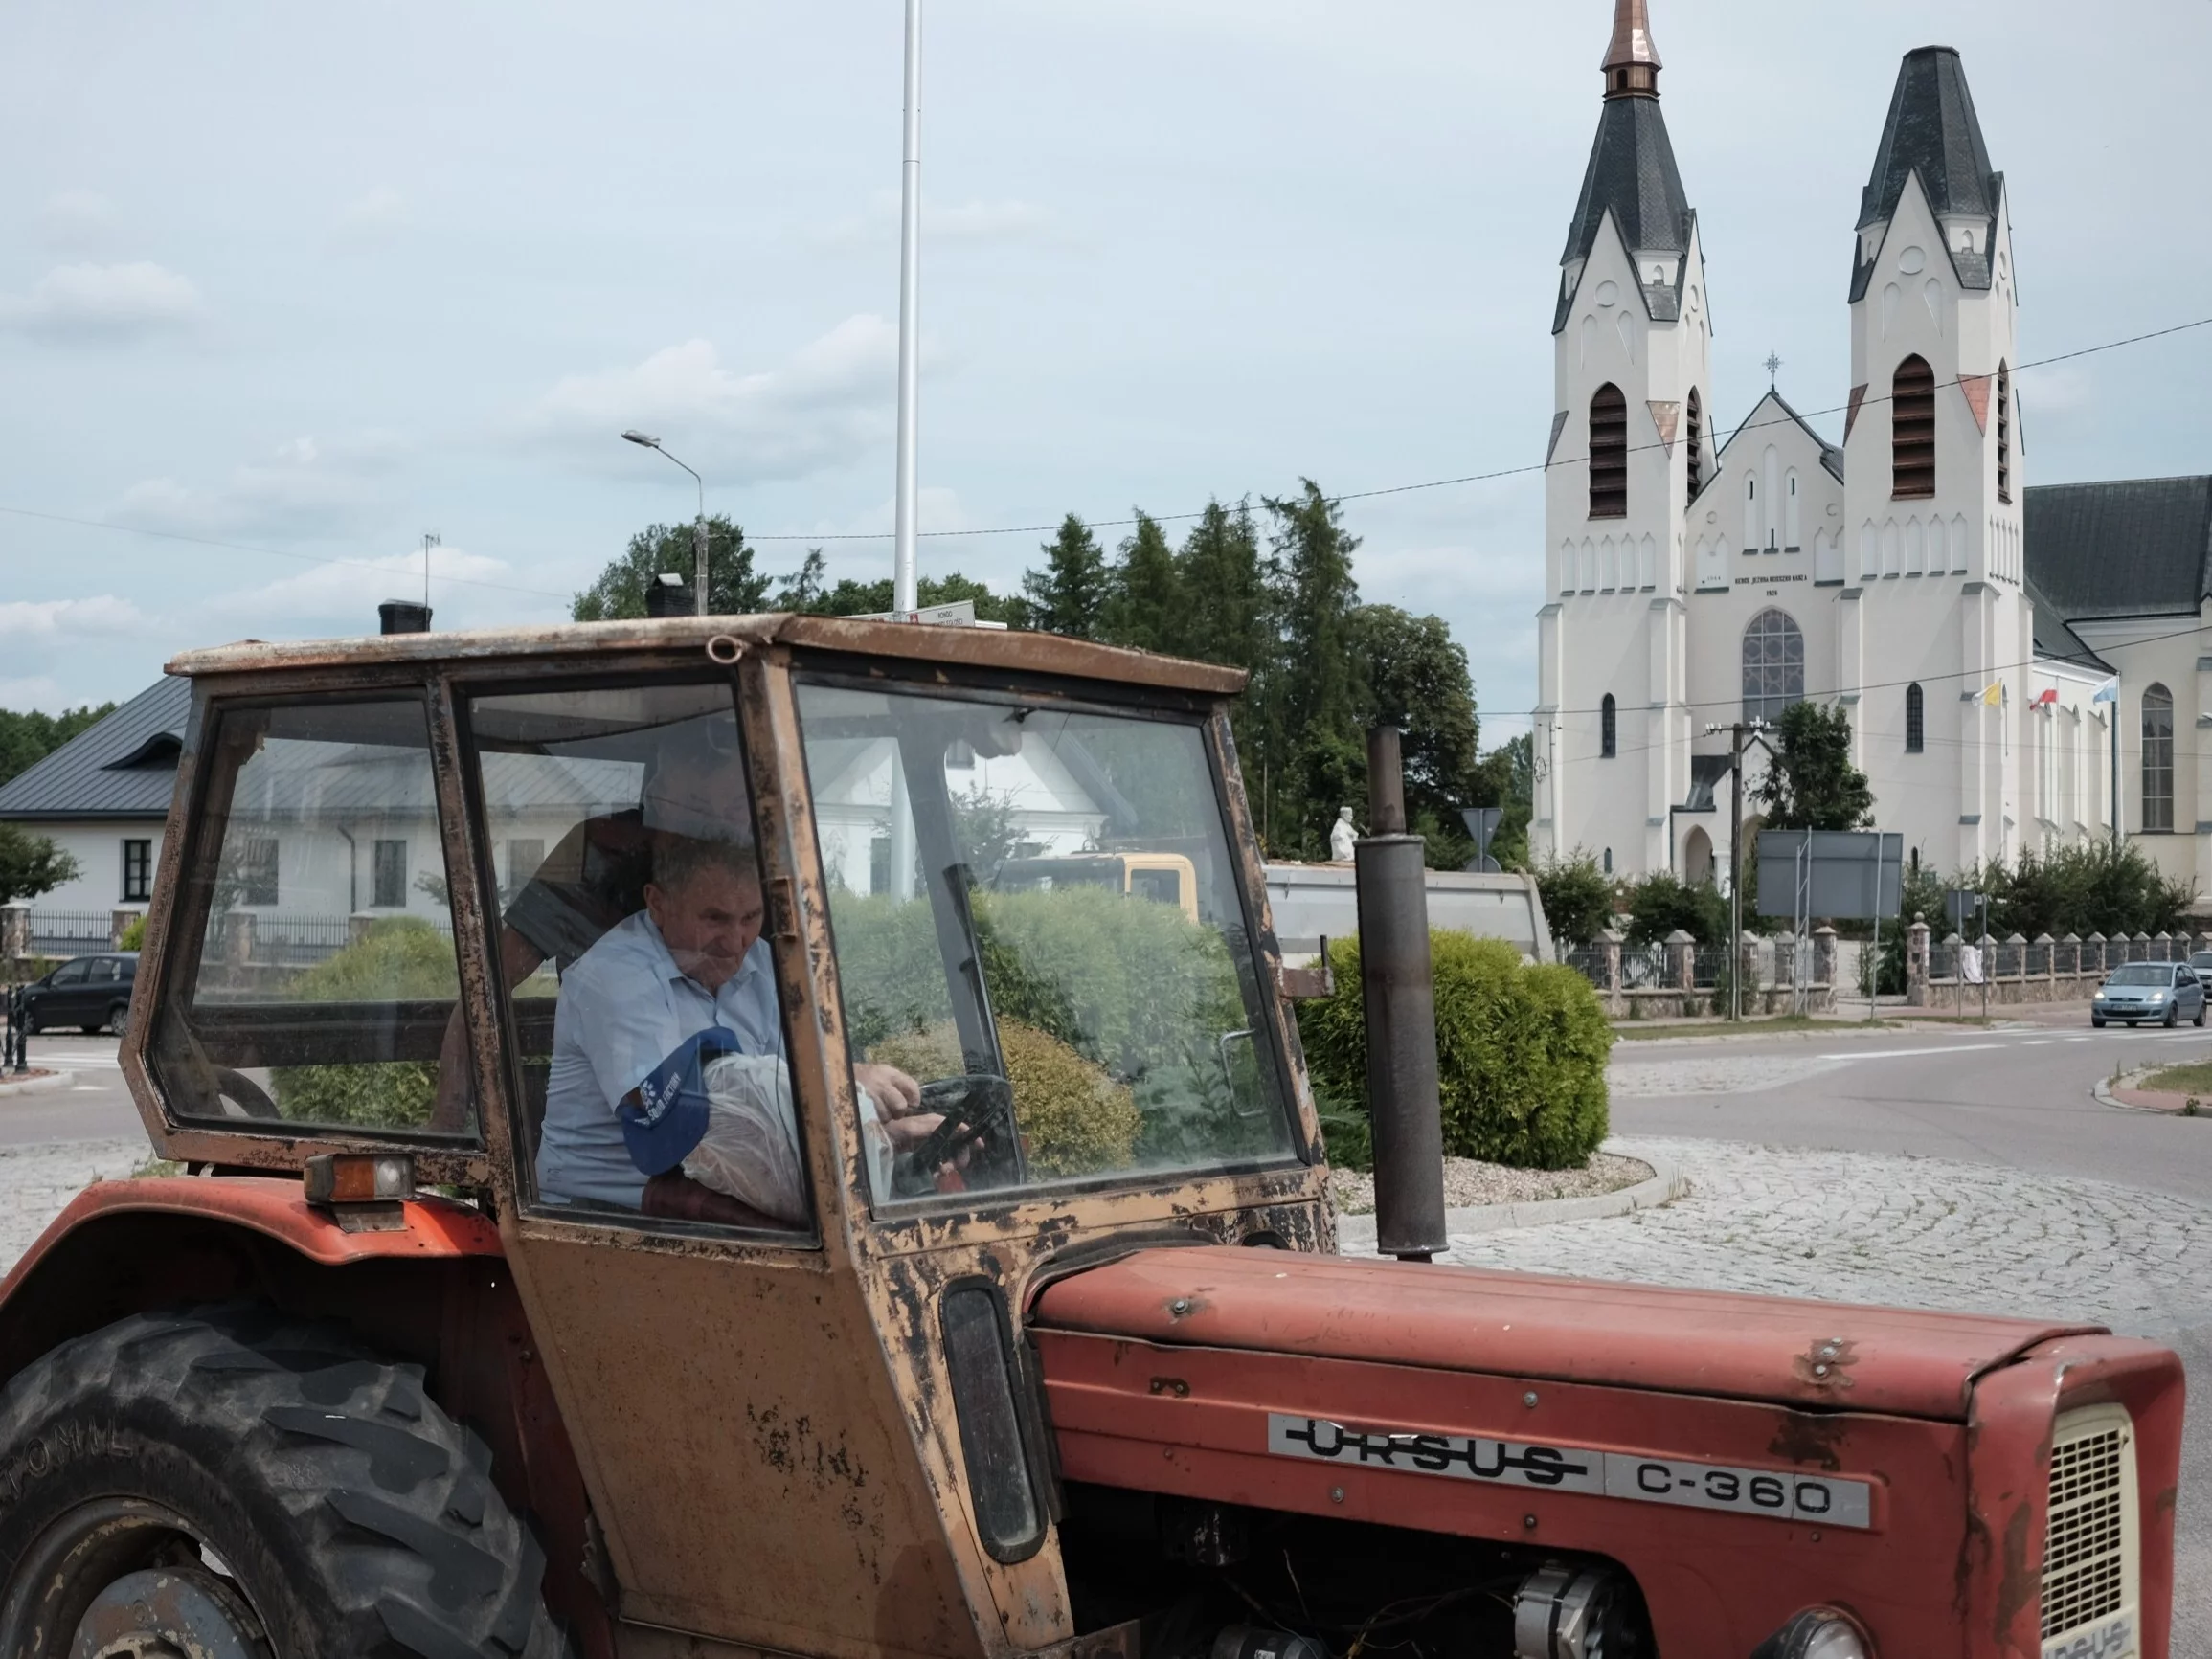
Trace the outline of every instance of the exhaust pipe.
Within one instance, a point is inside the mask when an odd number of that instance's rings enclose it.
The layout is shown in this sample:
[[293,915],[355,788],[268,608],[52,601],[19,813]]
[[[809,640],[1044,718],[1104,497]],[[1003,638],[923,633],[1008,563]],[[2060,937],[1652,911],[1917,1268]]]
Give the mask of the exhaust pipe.
[[1369,833],[1355,844],[1355,869],[1366,1043],[1367,1094],[1372,1132],[1378,1251],[1425,1263],[1446,1247],[1439,1091],[1423,838],[1406,833],[1400,732],[1386,725],[1368,733]]

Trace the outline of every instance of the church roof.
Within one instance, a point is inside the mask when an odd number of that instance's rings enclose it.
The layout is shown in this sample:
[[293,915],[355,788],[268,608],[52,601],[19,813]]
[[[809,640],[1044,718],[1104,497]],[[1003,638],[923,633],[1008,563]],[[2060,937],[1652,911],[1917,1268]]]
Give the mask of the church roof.
[[[1917,174],[1930,207],[1937,216],[1963,214],[1994,221],[2002,191],[2003,175],[1993,170],[1958,52],[1950,47],[1928,46],[1907,53],[1903,62],[1870,177],[1862,192],[1860,229],[1892,219],[1908,178]],[[1986,238],[1983,253],[1951,252],[1961,284],[1974,289],[1991,285]],[[1871,275],[1872,261],[1856,261],[1850,299],[1862,299]]]
[[[1687,253],[1695,216],[1689,208],[1659,101],[1654,96],[1613,98],[1602,103],[1600,122],[1561,263],[1565,266],[1590,258],[1606,213],[1611,212],[1629,252],[1655,251]],[[1655,321],[1672,321],[1680,304],[1680,285],[1643,290]],[[1554,333],[1566,325],[1573,302],[1572,292],[1562,292],[1555,315]]]
[[1817,447],[1821,465],[1840,483],[1844,481],[1844,452],[1824,437],[1771,386],[1722,448],[1718,463],[1702,482],[1698,499],[1719,480],[1727,469],[1727,457],[1738,439],[1746,434],[1777,423],[1771,417],[1762,417],[1762,411],[1771,403],[1780,411],[1783,417],[1796,425]]
[[2039,637],[2046,608],[2056,625],[2098,617],[2196,613],[2212,589],[2212,477],[2198,476],[2029,487],[2024,493],[2024,574],[2036,604]]

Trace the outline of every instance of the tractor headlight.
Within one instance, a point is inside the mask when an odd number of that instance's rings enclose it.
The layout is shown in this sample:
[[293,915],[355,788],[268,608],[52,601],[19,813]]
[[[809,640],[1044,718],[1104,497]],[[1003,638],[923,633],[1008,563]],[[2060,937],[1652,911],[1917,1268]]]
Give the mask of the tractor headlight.
[[1847,1615],[1832,1607],[1816,1607],[1797,1614],[1755,1649],[1751,1659],[1872,1659],[1872,1646],[1854,1621]]

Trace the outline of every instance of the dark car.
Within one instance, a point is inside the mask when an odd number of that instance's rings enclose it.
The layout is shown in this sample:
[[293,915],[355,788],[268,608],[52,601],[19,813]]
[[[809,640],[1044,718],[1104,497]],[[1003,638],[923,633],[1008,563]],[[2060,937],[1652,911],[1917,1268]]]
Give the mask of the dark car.
[[68,1026],[89,1033],[110,1028],[120,1037],[125,1029],[138,959],[137,953],[107,953],[72,958],[24,989],[27,1029],[34,1033]]
[[2176,963],[2131,963],[2114,969],[2094,995],[2091,1007],[2091,1024],[2100,1028],[2110,1020],[2122,1020],[2132,1026],[2143,1020],[2155,1020],[2172,1027],[2185,1017],[2201,1027],[2206,1023],[2205,987],[2190,965]]

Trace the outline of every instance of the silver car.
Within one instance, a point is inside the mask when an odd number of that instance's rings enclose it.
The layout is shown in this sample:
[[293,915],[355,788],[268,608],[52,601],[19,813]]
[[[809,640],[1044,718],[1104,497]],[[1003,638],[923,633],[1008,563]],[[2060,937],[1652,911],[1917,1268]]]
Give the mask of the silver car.
[[2112,1020],[2133,1026],[2149,1020],[2173,1027],[2184,1017],[2200,1027],[2206,1023],[2205,983],[2188,964],[2145,962],[2123,965],[2110,972],[2092,998],[2091,1024],[2101,1028]]

